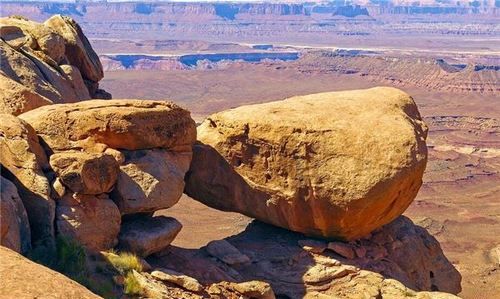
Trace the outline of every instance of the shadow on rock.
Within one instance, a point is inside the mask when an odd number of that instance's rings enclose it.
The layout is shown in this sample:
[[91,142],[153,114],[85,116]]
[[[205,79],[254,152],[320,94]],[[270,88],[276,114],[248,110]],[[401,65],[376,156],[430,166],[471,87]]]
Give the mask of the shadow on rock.
[[[223,281],[237,281],[260,280],[270,283],[275,293],[284,298],[298,298],[317,293],[347,298],[351,295],[373,293],[375,298],[378,294],[391,294],[404,296],[413,290],[420,291],[439,291],[453,293],[461,292],[461,276],[444,255],[437,240],[424,229],[416,225],[406,217],[402,216],[391,223],[374,232],[370,236],[349,243],[331,242],[308,238],[303,235],[256,221],[251,222],[244,231],[237,235],[221,240],[211,242],[205,247],[198,249],[186,249],[172,246],[161,254],[150,259],[153,265],[174,269],[196,278],[202,283],[207,284]],[[241,259],[235,258],[234,254],[240,254],[249,258],[248,262],[238,263]],[[222,242],[219,247],[214,246],[213,242]],[[237,249],[235,253],[227,246]],[[225,249],[217,250],[221,246]]]

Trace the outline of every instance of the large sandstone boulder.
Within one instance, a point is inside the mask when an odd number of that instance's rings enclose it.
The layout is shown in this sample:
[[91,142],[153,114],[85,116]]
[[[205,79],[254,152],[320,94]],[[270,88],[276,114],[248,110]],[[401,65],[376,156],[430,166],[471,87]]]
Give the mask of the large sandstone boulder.
[[78,149],[82,148],[92,150],[96,143],[103,144],[112,148],[132,150],[156,148],[164,148],[172,151],[189,152],[196,137],[195,123],[191,118],[189,112],[170,102],[158,101],[128,100],[92,100],[71,104],[63,104],[46,106],[24,113],[20,117],[32,125],[38,134],[53,151],[60,151],[73,148]]
[[198,129],[198,139],[204,143],[195,148],[193,160],[187,179],[186,194],[210,206],[228,211],[236,211],[263,221],[309,235],[350,240],[361,237],[401,215],[415,197],[422,183],[422,176],[427,162],[427,150],[425,142],[427,130],[411,97],[397,89],[380,87],[364,90],[324,93],[290,98],[282,101],[241,107],[212,115],[206,119]]
[[2,280],[0,284],[0,297],[5,298],[42,298],[65,299],[71,298],[88,299],[96,299],[101,298],[76,282],[57,272],[29,260],[6,247],[0,246],[0,276]]
[[92,195],[80,195],[68,193],[63,198],[58,200],[56,211],[56,224],[58,233],[62,235],[76,240],[87,249],[96,252],[113,248],[118,242],[118,235],[120,230],[121,218],[120,212],[114,203],[105,195],[94,196]]
[[50,188],[49,183],[42,170],[42,167],[48,167],[47,158],[39,142],[36,134],[32,127],[24,121],[14,116],[7,114],[0,114],[0,162],[2,166],[2,176],[4,176],[15,184],[26,209],[31,227],[32,238],[34,245],[42,245],[53,246],[54,236],[54,230],[53,226],[55,211],[55,204],[50,195]]
[[79,25],[71,18],[59,15],[55,15],[44,22],[45,25],[61,35],[66,41],[65,53],[69,63],[77,67],[81,71],[83,78],[96,82],[102,79],[104,75],[102,66],[98,56],[92,48],[88,40]]
[[119,166],[114,157],[110,155],[98,153],[91,153],[67,151],[54,154],[50,156],[50,165],[62,183],[72,191],[76,193],[87,194],[97,194],[106,193],[111,191],[118,177]]
[[112,193],[112,198],[118,206],[122,214],[128,214],[150,212],[171,207],[178,202],[183,193],[184,187],[184,177],[189,168],[192,156],[191,152],[184,152],[177,153],[161,149],[151,150],[123,151],[125,155],[125,163],[121,165],[117,183]]
[[31,249],[31,235],[27,213],[21,200],[18,194],[17,189],[10,181],[0,176],[0,244],[17,252],[25,254]]

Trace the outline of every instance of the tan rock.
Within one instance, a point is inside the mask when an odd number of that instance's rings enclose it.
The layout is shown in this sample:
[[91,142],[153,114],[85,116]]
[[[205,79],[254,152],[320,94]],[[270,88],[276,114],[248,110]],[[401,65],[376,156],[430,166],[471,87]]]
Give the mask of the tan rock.
[[17,252],[25,254],[31,249],[31,233],[29,225],[28,217],[23,204],[18,194],[17,189],[13,183],[2,177],[0,177],[0,244]]
[[168,298],[169,291],[167,287],[163,283],[159,282],[152,278],[149,274],[145,273],[140,273],[135,270],[132,270],[131,274],[142,290],[142,294],[147,298],[157,299]]
[[75,148],[95,147],[95,143],[101,143],[115,149],[126,149],[131,150],[157,148],[162,148],[180,152],[191,152],[191,146],[196,138],[195,122],[191,118],[189,112],[170,102],[158,101],[126,100],[92,100],[72,104],[50,105],[25,113],[21,117],[33,126],[39,135],[54,151]]
[[249,257],[243,254],[235,247],[232,244],[225,240],[216,240],[208,243],[206,247],[207,252],[211,255],[217,258],[225,263],[229,265],[244,264],[250,263]]
[[43,298],[66,299],[70,298],[89,299],[96,299],[101,298],[76,282],[57,272],[29,260],[17,253],[5,247],[0,246],[0,277],[2,277],[2,282],[0,285],[0,296],[3,298]]
[[249,282],[236,283],[232,284],[232,288],[236,291],[247,297],[251,298],[260,299],[274,299],[276,298],[273,291],[271,287],[268,283],[260,281],[247,281]]
[[[43,72],[38,68],[37,64],[28,57],[12,48],[7,43],[0,39],[0,68],[5,76],[17,82],[30,91],[48,99],[55,103],[60,103],[64,102],[61,92],[54,87],[44,76]],[[40,60],[40,65],[45,66]],[[50,69],[47,74],[51,74]]]
[[191,156],[191,152],[178,153],[160,149],[153,150],[123,151],[125,158],[125,162],[121,167],[116,186],[112,193],[112,197],[118,206],[122,214],[128,214],[150,212],[171,207],[178,202],[183,193],[184,187],[184,177],[189,167]]
[[23,85],[9,78],[0,71],[0,113],[4,113],[18,115],[24,112],[46,105],[52,104],[52,101],[29,89]]
[[58,233],[62,235],[76,240],[89,250],[96,252],[113,248],[117,243],[117,239],[120,229],[121,217],[117,207],[113,202],[104,195],[97,196],[87,195],[79,195],[67,193],[63,198],[57,201],[56,216],[56,224]]
[[169,282],[179,286],[189,291],[199,292],[203,290],[203,286],[195,279],[178,272],[168,269],[162,268],[158,268],[151,272],[151,276],[159,280]]
[[[46,54],[57,63],[59,63],[63,60],[65,53],[65,42],[62,36],[58,34],[50,28],[39,23],[25,19],[8,17],[9,18],[0,18],[0,31],[5,41],[14,47],[19,48],[23,45],[26,45],[34,50],[39,50]],[[20,42],[20,40],[24,40],[24,42]],[[31,38],[34,42],[31,42]]]
[[316,94],[297,97],[271,103],[245,106],[215,114],[206,119],[198,129],[199,141],[213,147],[236,170],[232,173],[211,150],[201,145],[195,151],[187,181],[186,191],[188,195],[210,206],[228,211],[236,211],[269,223],[313,236],[332,237],[350,240],[361,237],[401,215],[415,197],[421,184],[427,158],[426,138],[427,130],[411,97],[398,89],[381,87],[370,89]]
[[48,166],[47,158],[42,148],[38,142],[38,138],[31,126],[24,121],[14,116],[7,114],[0,114],[0,133],[0,162],[3,167],[2,174],[4,176],[15,184],[27,212],[31,228],[33,245],[44,245],[53,246],[54,236],[54,228],[53,228],[55,209],[55,203],[50,197],[50,185],[41,168]]
[[87,100],[91,98],[89,91],[86,86],[84,82],[80,72],[78,68],[74,66],[70,65],[60,65],[61,70],[65,73],[75,91],[77,99],[80,100]]
[[327,248],[327,243],[322,241],[316,240],[307,239],[305,240],[299,240],[298,243],[303,249],[310,252],[319,253],[323,253]]
[[103,71],[101,63],[98,56],[92,48],[90,43],[77,23],[72,19],[68,17],[59,15],[54,15],[43,23],[45,25],[61,35],[64,39],[66,44],[65,51],[66,56],[70,64],[76,66],[81,71],[83,78],[97,82],[103,78]]
[[76,193],[89,194],[98,194],[110,192],[114,185],[118,177],[119,167],[115,159],[111,155],[103,154],[95,154],[83,152],[74,152],[68,151],[66,152],[56,153],[50,156],[50,165],[57,175],[60,181],[72,191]]
[[156,253],[166,248],[175,238],[183,226],[176,219],[162,216],[151,217],[145,216],[137,216],[132,219],[124,220],[119,236],[119,248],[124,251],[132,252],[143,257]]

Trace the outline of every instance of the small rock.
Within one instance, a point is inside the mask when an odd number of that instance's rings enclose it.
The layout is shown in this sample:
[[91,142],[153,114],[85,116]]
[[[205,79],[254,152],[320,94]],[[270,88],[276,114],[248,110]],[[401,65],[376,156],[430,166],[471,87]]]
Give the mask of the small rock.
[[313,284],[323,282],[330,281],[335,279],[344,277],[350,273],[356,272],[356,268],[352,266],[343,265],[338,267],[329,267],[322,265],[318,264],[309,268],[303,276],[303,280],[304,282]]
[[168,289],[164,284],[152,279],[151,275],[144,273],[140,273],[133,269],[131,273],[143,291],[142,295],[146,298],[168,298]]
[[329,249],[342,256],[349,259],[353,259],[357,256],[352,248],[352,247],[347,244],[339,242],[330,242],[328,245],[328,249]]
[[245,264],[249,263],[250,261],[249,257],[243,254],[235,247],[226,240],[216,240],[211,242],[207,244],[206,249],[209,254],[219,259],[228,265]]
[[238,283],[232,284],[232,288],[236,291],[247,297],[251,298],[260,299],[276,299],[275,295],[271,287],[268,283],[260,281],[247,281],[249,282]]
[[124,220],[119,237],[119,246],[122,250],[129,251],[144,257],[162,250],[166,248],[175,238],[181,229],[182,227],[181,223],[174,218],[162,216],[150,217],[146,216],[142,216],[127,220]]
[[203,286],[195,279],[178,272],[169,269],[162,268],[154,270],[152,273],[151,271],[151,276],[159,280],[169,282],[177,285],[187,290],[195,292],[199,292],[203,290]]
[[327,248],[327,244],[324,242],[316,240],[308,239],[304,239],[306,240],[299,240],[298,243],[304,250],[315,253],[323,253]]

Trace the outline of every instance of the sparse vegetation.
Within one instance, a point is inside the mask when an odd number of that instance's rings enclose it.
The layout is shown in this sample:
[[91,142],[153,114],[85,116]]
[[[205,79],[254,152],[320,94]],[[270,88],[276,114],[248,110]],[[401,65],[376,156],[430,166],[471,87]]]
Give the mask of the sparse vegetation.
[[103,254],[106,259],[115,271],[119,273],[123,278],[123,288],[124,293],[131,296],[138,295],[142,295],[144,291],[140,284],[137,280],[135,276],[133,275],[133,271],[142,272],[143,268],[142,264],[139,258],[135,255],[131,253],[126,252],[122,252],[118,253],[112,250]]
[[61,236],[56,237],[56,245],[55,252],[53,249],[43,246],[37,246],[28,254],[28,258],[36,262],[44,265],[52,269],[65,275],[88,288],[95,293],[105,298],[114,298],[113,287],[111,280],[98,279],[100,280],[93,280],[90,275],[92,271],[88,268],[87,255],[82,245],[75,240]]
[[143,294],[144,290],[143,289],[133,274],[132,271],[131,271],[126,274],[126,275],[124,279],[124,293],[128,295],[139,295]]
[[137,256],[131,253],[124,252],[118,253],[112,251],[105,255],[107,259],[114,269],[118,271],[120,274],[125,275],[133,270],[140,272],[143,270],[141,262]]

